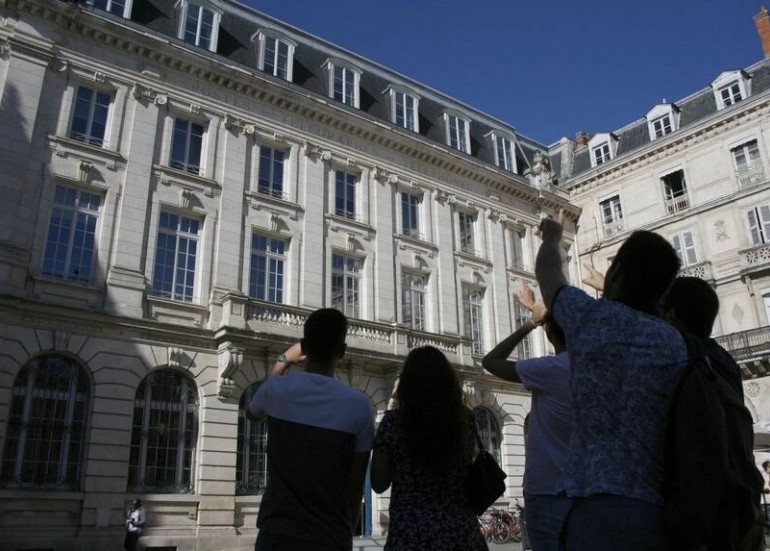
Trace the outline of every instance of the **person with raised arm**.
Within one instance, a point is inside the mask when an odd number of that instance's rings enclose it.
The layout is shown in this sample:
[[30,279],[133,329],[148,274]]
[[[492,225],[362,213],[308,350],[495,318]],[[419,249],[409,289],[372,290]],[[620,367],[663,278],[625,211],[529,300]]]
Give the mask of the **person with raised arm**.
[[595,299],[570,284],[565,276],[561,245],[563,230],[561,220],[546,218],[540,224],[542,243],[536,258],[536,275],[546,307],[565,332],[571,363],[570,385],[575,413],[574,432],[565,474],[566,493],[574,500],[565,528],[566,548],[570,551],[659,551],[664,544],[662,477],[662,449],[667,407],[688,361],[687,347],[676,329],[660,317],[657,306],[676,276],[680,262],[671,244],[654,232],[636,231],[621,245],[605,277],[603,298]]
[[[526,459],[523,485],[524,489],[526,526],[533,551],[558,551],[562,526],[571,506],[571,500],[566,496],[563,475],[568,455],[574,420],[571,391],[569,387],[570,365],[562,330],[548,314],[543,301],[536,301],[532,289],[522,284],[517,292],[520,303],[532,313],[532,317],[486,355],[482,362],[483,368],[501,379],[522,384],[533,393],[525,446]],[[508,359],[514,349],[538,326],[543,326],[556,354],[539,358],[516,360]]]

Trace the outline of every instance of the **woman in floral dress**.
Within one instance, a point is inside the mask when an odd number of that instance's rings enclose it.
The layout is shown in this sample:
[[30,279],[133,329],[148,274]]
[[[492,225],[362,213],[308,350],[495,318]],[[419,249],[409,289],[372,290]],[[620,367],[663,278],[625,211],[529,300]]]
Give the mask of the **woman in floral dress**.
[[472,413],[463,406],[462,391],[455,373],[444,354],[435,348],[426,346],[412,350],[406,359],[395,395],[395,409],[386,411],[376,434],[371,469],[371,484],[375,492],[382,493],[392,485],[389,513],[390,521],[385,549],[391,551],[482,551],[488,549],[480,530],[478,521],[470,507],[467,492],[469,470],[475,447],[475,429]]

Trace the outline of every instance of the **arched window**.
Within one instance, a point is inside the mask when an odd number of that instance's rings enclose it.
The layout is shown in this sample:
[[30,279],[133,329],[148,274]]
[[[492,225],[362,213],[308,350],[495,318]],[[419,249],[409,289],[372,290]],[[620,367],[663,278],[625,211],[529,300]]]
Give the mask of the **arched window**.
[[193,491],[193,472],[198,420],[198,398],[195,384],[183,375],[169,369],[162,369],[152,373],[142,382],[137,391],[134,406],[129,468],[128,489],[135,491],[180,492],[189,493]]
[[14,383],[0,479],[5,486],[52,487],[63,489],[78,489],[89,395],[89,384],[85,371],[73,360],[63,355],[49,354],[34,359],[23,366]]
[[262,494],[265,490],[267,479],[267,457],[266,453],[267,439],[267,423],[265,419],[257,421],[249,419],[246,414],[246,410],[251,399],[256,391],[262,383],[258,382],[250,386],[243,394],[239,404],[238,427],[238,448],[236,468],[236,492],[241,495],[247,495]]
[[484,407],[476,407],[473,411],[477,429],[479,436],[487,451],[492,454],[498,463],[501,464],[501,435],[498,422],[494,414],[488,409]]

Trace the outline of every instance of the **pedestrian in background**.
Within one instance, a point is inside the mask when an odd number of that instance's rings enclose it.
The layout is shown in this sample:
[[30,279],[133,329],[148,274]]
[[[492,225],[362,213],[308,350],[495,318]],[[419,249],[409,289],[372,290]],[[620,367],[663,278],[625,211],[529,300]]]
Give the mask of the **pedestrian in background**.
[[134,551],[137,549],[138,541],[143,533],[147,518],[146,509],[144,508],[140,499],[134,499],[125,522],[126,531],[124,541],[124,549],[127,551]]

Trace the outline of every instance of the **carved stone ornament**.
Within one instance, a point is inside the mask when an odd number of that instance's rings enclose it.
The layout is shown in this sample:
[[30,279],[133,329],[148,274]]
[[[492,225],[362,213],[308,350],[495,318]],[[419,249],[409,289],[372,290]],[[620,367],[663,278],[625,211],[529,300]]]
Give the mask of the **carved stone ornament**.
[[305,155],[314,161],[319,159],[323,161],[327,161],[331,160],[332,156],[331,152],[328,150],[326,150],[319,146],[308,142],[304,142],[303,147]]
[[165,105],[168,100],[167,96],[156,91],[145,87],[139,84],[135,84],[133,88],[133,96],[139,101],[143,103],[152,103],[156,105]]
[[[60,74],[65,73],[69,67],[69,61],[61,59],[57,57],[53,57],[50,61],[48,65],[49,69],[54,72]],[[0,48],[2,48],[2,43],[0,43]]]
[[714,226],[716,234],[716,240],[719,242],[724,241],[729,239],[725,225],[725,221],[720,219],[719,219],[714,222]]
[[761,390],[759,384],[755,382],[751,382],[746,385],[745,390],[747,396],[754,398],[759,396]]
[[223,399],[230,398],[235,387],[234,383],[232,379],[234,375],[240,367],[242,363],[244,349],[233,345],[230,341],[225,341],[218,346],[218,396]]
[[172,347],[168,347],[167,351],[168,353],[168,365],[171,367],[180,367],[183,356],[183,350],[180,348]]
[[383,168],[379,167],[375,167],[372,172],[372,176],[374,180],[384,184],[385,183],[395,184],[398,183],[399,179],[398,175],[391,172]]
[[93,164],[87,161],[81,160],[78,166],[78,180],[82,182],[86,182],[90,181],[91,177],[91,173],[94,169]]
[[227,130],[232,130],[237,132],[241,132],[246,135],[253,135],[256,131],[255,125],[247,123],[246,121],[240,118],[227,114],[226,113],[223,123]]

